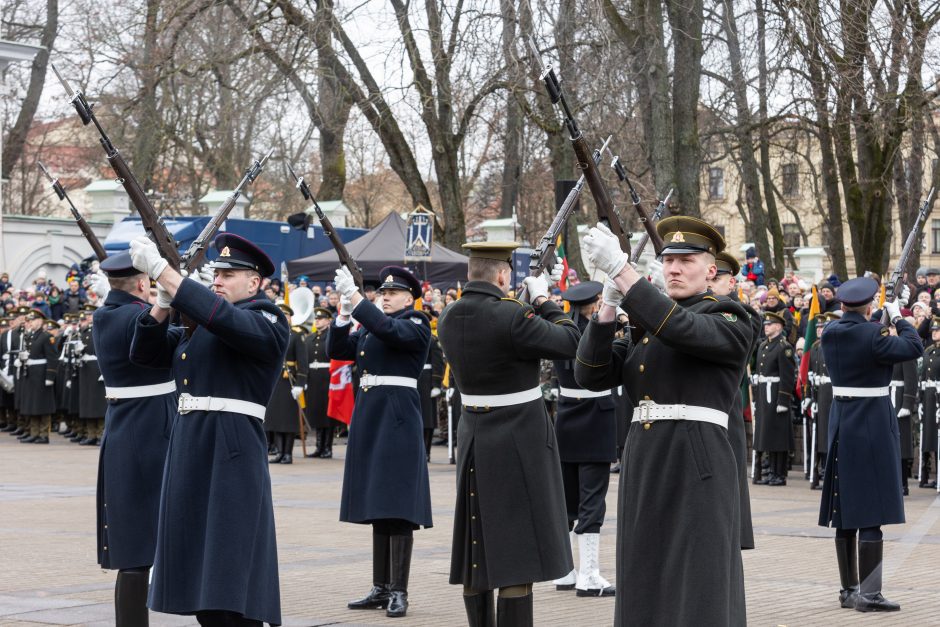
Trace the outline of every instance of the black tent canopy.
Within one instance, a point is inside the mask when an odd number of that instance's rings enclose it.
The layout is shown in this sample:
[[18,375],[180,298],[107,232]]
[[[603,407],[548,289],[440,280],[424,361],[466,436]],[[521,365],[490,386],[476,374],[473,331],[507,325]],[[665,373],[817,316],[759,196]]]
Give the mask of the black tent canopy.
[[[468,258],[433,242],[431,262],[403,263],[406,240],[406,221],[393,211],[389,216],[367,233],[346,244],[347,250],[359,265],[366,281],[378,281],[381,268],[390,265],[403,265],[413,272],[420,280],[435,283],[454,283],[467,280]],[[315,281],[331,281],[339,264],[337,253],[331,248],[321,253],[287,262],[288,275],[292,279],[304,275]]]

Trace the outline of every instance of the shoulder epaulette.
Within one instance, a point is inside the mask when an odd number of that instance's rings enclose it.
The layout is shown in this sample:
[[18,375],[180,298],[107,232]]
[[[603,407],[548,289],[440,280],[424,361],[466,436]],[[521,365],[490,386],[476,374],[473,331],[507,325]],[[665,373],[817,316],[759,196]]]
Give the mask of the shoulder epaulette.
[[524,307],[525,305],[526,304],[516,299],[508,297],[504,297],[499,300],[504,301],[506,301],[513,302],[519,305]]
[[709,296],[711,295],[703,297],[703,300],[710,300],[715,302],[719,302],[718,299],[713,296]]

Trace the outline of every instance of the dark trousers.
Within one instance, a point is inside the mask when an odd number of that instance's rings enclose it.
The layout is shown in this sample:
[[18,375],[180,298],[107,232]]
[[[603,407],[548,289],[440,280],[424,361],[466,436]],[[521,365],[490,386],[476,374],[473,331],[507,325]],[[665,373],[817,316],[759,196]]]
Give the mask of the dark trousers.
[[569,528],[578,534],[589,533],[599,533],[606,514],[606,496],[608,491],[610,476],[610,463],[584,463],[562,462],[561,466]]

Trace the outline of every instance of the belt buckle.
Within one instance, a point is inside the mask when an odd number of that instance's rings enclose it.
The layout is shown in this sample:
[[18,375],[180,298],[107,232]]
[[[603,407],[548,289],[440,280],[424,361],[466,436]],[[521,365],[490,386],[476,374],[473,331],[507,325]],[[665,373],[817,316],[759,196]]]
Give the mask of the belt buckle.
[[190,407],[186,407],[187,403],[193,397],[187,393],[183,393],[179,395],[178,404],[178,410],[180,414],[185,414],[190,412],[194,410],[194,409]]
[[637,404],[640,411],[639,422],[645,425],[650,424],[654,421],[651,417],[651,411],[654,404],[653,400],[642,400]]
[[372,384],[375,380],[375,375],[363,375],[360,379],[360,387],[363,391],[367,391],[373,386]]

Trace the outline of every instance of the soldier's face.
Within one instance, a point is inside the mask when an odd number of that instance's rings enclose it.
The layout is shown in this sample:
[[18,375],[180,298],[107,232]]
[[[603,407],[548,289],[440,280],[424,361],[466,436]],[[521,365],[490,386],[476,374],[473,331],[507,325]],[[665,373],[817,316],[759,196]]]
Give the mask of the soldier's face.
[[668,254],[663,256],[663,273],[665,281],[667,295],[674,299],[681,299],[690,297],[705,291],[709,283],[717,275],[717,267],[714,263],[713,258],[703,252],[696,254]]
[[318,331],[322,331],[329,327],[332,318],[316,317],[314,323],[315,327]]
[[781,333],[783,329],[783,325],[777,322],[772,322],[768,323],[765,323],[764,326],[766,336],[771,339],[777,337]]
[[736,284],[736,279],[729,273],[716,274],[716,276],[709,283],[712,292],[720,296],[727,296],[734,291]]
[[44,322],[42,318],[37,317],[28,321],[28,326],[27,324],[29,330],[34,332],[42,328]]
[[382,308],[385,313],[393,313],[413,305],[414,299],[410,292],[403,290],[394,289],[394,290],[387,289],[381,291],[381,302]]
[[226,268],[216,268],[213,283],[211,287],[213,292],[222,297],[228,302],[234,303],[256,294],[261,282],[260,276],[256,273],[245,270],[237,270]]

